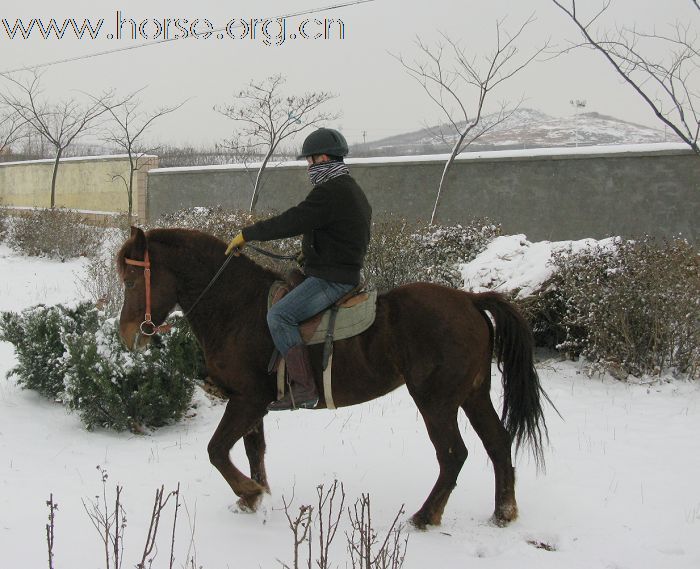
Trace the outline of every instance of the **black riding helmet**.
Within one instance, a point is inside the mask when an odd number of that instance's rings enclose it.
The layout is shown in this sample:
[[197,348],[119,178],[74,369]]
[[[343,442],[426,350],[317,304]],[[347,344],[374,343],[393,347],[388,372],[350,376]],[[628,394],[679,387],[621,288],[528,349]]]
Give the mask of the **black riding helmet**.
[[343,135],[337,130],[328,128],[319,128],[307,136],[303,144],[301,153],[297,158],[298,161],[309,156],[324,154],[331,156],[343,157],[347,155],[349,151],[347,142]]

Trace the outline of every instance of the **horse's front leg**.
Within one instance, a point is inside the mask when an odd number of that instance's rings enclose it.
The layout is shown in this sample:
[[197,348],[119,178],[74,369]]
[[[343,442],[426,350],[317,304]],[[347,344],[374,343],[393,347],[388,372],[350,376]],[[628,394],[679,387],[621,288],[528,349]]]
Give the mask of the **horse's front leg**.
[[[210,462],[218,469],[233,491],[239,498],[238,505],[244,510],[255,511],[267,487],[262,460],[256,461],[257,467],[251,461],[251,470],[254,477],[262,477],[260,481],[256,481],[243,474],[231,461],[229,454],[232,447],[241,437],[248,436],[250,441],[256,440],[259,442],[262,437],[262,426],[257,434],[253,430],[266,412],[265,405],[251,400],[234,397],[229,400],[222,418],[208,446]],[[249,442],[246,446],[248,451]]]
[[263,486],[268,493],[270,491],[267,479],[264,458],[266,447],[262,417],[257,424],[244,436],[244,444],[250,467],[250,475],[253,480]]

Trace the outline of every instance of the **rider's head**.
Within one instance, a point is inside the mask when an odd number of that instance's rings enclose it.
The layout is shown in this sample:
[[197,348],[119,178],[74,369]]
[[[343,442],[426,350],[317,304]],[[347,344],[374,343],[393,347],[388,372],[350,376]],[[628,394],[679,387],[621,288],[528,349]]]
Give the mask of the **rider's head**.
[[307,136],[303,144],[301,154],[296,158],[299,160],[306,158],[309,165],[315,164],[328,161],[343,161],[343,157],[347,155],[349,151],[347,142],[343,135],[337,130],[328,128],[319,128]]

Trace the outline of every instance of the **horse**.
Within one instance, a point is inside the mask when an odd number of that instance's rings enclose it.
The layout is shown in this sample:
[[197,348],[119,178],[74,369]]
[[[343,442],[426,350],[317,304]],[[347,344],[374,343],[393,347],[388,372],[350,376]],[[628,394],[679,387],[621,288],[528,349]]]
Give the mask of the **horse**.
[[[461,407],[483,444],[493,465],[495,480],[495,505],[492,520],[503,526],[516,519],[515,474],[511,459],[512,444],[528,443],[539,465],[547,435],[541,401],[548,399],[541,386],[533,361],[533,337],[527,322],[507,299],[496,292],[473,293],[428,283],[410,283],[377,295],[376,320],[363,334],[335,342],[332,395],[337,407],[356,405],[382,396],[405,384],[424,421],[439,464],[439,475],[428,497],[410,521],[419,529],[439,525],[446,505],[468,453],[458,428],[458,412]],[[208,457],[238,498],[238,507],[255,512],[264,494],[270,492],[264,463],[265,443],[263,424],[268,404],[276,398],[276,378],[267,371],[273,344],[266,322],[268,288],[281,277],[242,254],[232,258],[223,271],[226,243],[210,235],[196,230],[176,228],[144,230],[134,227],[116,257],[117,270],[126,289],[119,322],[121,338],[128,349],[142,349],[177,305],[183,310],[204,353],[207,371],[212,382],[228,397],[225,411],[208,445]],[[503,406],[500,418],[490,399],[492,356],[502,372]],[[310,346],[312,365],[321,397],[317,409],[325,408],[321,367],[322,345]],[[248,477],[232,463],[228,453],[242,437],[251,472]]]

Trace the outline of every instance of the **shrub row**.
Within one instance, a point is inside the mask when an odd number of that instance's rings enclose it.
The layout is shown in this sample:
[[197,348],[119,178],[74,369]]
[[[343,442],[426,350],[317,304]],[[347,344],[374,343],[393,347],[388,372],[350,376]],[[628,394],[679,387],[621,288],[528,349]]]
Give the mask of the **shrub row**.
[[7,375],[15,375],[21,387],[34,390],[45,396],[59,401],[78,413],[88,430],[98,427],[139,432],[180,420],[189,406],[194,387],[194,380],[204,376],[204,366],[201,351],[183,318],[171,317],[174,330],[160,338],[143,351],[128,352],[122,344],[115,319],[106,317],[89,303],[83,303],[74,308],[41,305],[27,309],[20,313],[4,312],[0,319],[0,339],[14,344],[18,363]]
[[[454,287],[462,287],[458,265],[471,260],[495,237],[500,234],[500,227],[486,219],[475,219],[468,226],[456,225],[450,226],[430,225],[424,222],[410,222],[398,216],[375,216],[372,234],[365,265],[365,277],[369,285],[382,292],[408,282],[421,281],[435,282]],[[212,208],[194,207],[163,216],[155,224],[160,227],[182,227],[200,229],[227,241],[240,229],[272,214],[251,214],[247,212],[230,210],[220,207]],[[265,243],[264,248],[279,254],[293,255],[301,249],[300,240],[295,238]],[[288,263],[271,260],[248,249],[249,253],[258,262],[283,274],[288,267]]]
[[518,302],[532,324],[538,344],[553,347],[573,357],[582,356],[624,379],[628,375],[658,374],[662,370],[675,370],[692,378],[700,378],[700,251],[682,238],[661,242],[651,236],[635,240],[619,240],[611,247],[594,247],[574,253],[558,253],[552,260],[555,271],[550,281],[536,294]]
[[458,265],[473,260],[486,246],[489,242],[500,234],[500,226],[492,223],[487,219],[474,219],[468,226],[456,225],[451,226],[433,225],[423,222],[410,222],[402,218],[390,215],[380,217],[373,223],[372,234],[365,265],[365,275],[369,284],[382,292],[407,283],[419,281],[436,283],[457,288],[464,286]]
[[86,223],[83,216],[75,211],[56,208],[57,209],[45,209],[27,210],[19,216],[14,216],[11,223],[7,223],[4,238],[9,246],[19,253],[30,256],[44,256],[63,260],[74,257],[94,255],[100,248],[102,241],[104,230]]
[[[0,207],[0,242],[6,241],[9,224],[8,223],[8,216],[6,211],[4,208]],[[1,206],[1,201],[0,205]]]

